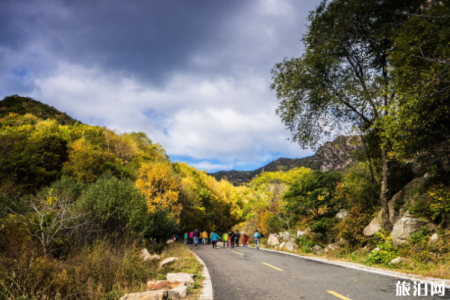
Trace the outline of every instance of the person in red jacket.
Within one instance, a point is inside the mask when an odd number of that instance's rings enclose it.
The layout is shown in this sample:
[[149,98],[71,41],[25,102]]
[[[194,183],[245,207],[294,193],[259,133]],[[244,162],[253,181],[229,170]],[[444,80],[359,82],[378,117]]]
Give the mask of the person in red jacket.
[[244,233],[242,239],[242,243],[244,247],[247,247],[247,243],[249,239],[249,236],[248,235]]

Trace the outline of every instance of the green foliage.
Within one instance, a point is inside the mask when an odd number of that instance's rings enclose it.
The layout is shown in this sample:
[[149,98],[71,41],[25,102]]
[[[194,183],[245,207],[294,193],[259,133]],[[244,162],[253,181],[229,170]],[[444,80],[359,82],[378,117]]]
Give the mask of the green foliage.
[[313,172],[297,177],[290,185],[288,190],[284,196],[287,202],[287,206],[289,210],[299,215],[315,217],[319,215],[321,209],[331,212],[336,211],[341,204],[339,200],[339,191],[337,188],[338,183],[341,178],[341,174],[334,172],[327,172],[313,171]]
[[139,192],[133,183],[126,179],[122,180],[110,175],[104,175],[93,184],[90,184],[79,200],[77,204],[79,210],[87,214],[88,220],[100,228],[103,233],[109,236],[121,236],[132,231],[137,234],[141,234],[146,231],[148,216],[146,202],[145,198]]
[[396,248],[392,245],[391,237],[383,232],[376,232],[374,237],[374,241],[376,245],[376,247],[380,249],[377,251],[373,251],[368,254],[368,260],[369,264],[377,264],[388,265],[391,260],[399,256]]
[[297,243],[299,246],[299,250],[302,252],[306,253],[310,253],[311,251],[310,249],[316,245],[316,244],[309,235],[303,235],[298,239]]
[[[28,97],[22,97],[17,95],[13,95],[4,98],[3,100],[0,100],[0,118],[4,117],[11,113],[19,114],[23,115],[27,114],[32,114],[42,119],[56,119],[60,124],[67,125],[72,125],[80,122],[72,118],[65,113],[59,111],[53,107],[47,105]],[[0,125],[1,128],[1,122]]]
[[431,187],[425,194],[421,196],[411,205],[410,210],[413,214],[419,217],[425,218],[427,220],[432,221],[438,223],[444,227],[449,224],[450,220],[448,216],[450,212],[450,188],[445,186],[441,184],[442,185],[436,185]]

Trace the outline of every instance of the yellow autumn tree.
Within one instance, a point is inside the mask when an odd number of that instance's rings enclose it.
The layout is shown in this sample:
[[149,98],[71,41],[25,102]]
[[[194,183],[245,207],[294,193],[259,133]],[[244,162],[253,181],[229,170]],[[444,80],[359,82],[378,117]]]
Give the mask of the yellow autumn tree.
[[158,162],[160,163],[147,164],[143,164],[140,169],[136,185],[139,190],[147,199],[148,212],[153,213],[157,209],[167,209],[178,218],[181,212],[182,208],[181,204],[178,201],[178,189],[177,182],[172,174],[172,167],[170,163],[164,162]]

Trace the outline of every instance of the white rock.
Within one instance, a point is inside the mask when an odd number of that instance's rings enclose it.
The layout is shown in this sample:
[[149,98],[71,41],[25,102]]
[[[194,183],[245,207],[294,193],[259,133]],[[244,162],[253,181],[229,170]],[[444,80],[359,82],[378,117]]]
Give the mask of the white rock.
[[339,246],[336,244],[330,244],[326,246],[324,250],[325,253],[331,252],[335,251],[339,249]]
[[323,252],[323,248],[320,246],[319,245],[315,245],[315,246],[311,248],[311,251],[317,254],[321,254]]
[[410,218],[402,217],[395,223],[391,234],[392,236],[392,241],[394,246],[398,246],[407,243],[407,240],[410,238],[411,234],[421,229],[422,226],[426,225],[426,222],[416,218]]
[[189,288],[185,285],[184,284],[172,289],[171,289],[168,291],[169,297],[174,293],[178,294],[179,297],[182,298],[186,297],[189,293]]
[[284,242],[279,245],[279,249],[282,249],[284,246],[285,248],[286,242]]
[[287,232],[280,232],[279,234],[281,238],[285,241],[289,241],[290,239],[290,234]]
[[342,209],[337,213],[336,217],[342,220],[343,219],[347,217],[349,213],[348,210],[344,209]]
[[381,249],[377,247],[371,251],[372,253],[376,252],[380,250]]
[[120,298],[120,300],[159,300],[166,299],[168,295],[168,292],[163,290],[158,290],[156,291],[152,291],[137,293],[127,294]]
[[165,267],[163,266],[169,265],[173,263],[177,260],[179,259],[175,257],[171,257],[169,258],[168,258],[164,260],[160,263],[160,268]]
[[381,226],[379,222],[379,218],[377,217],[375,217],[370,223],[368,226],[366,226],[363,232],[364,235],[367,236],[372,236],[377,232],[381,230]]
[[193,285],[194,283],[193,275],[185,273],[168,273],[167,276],[167,281],[171,282],[172,283],[176,282],[180,282]]
[[307,231],[297,231],[297,238],[299,238],[307,233],[305,232]]
[[274,234],[270,234],[268,240],[268,242],[267,242],[269,246],[275,246],[279,244],[280,244],[279,240]]
[[403,263],[408,262],[408,259],[402,258],[403,257],[399,257],[392,259],[390,263],[391,264],[396,265],[394,264],[399,264]]
[[147,249],[144,248],[141,252],[140,254],[140,258],[145,261],[149,260],[150,261],[160,260],[160,256],[156,254],[152,255],[151,256]]
[[174,240],[172,239],[170,239],[166,241],[166,244],[170,244],[174,243]]
[[435,233],[430,237],[429,242],[429,244],[434,244],[438,242],[440,238],[438,234],[436,233]]
[[292,252],[293,251],[297,249],[299,247],[296,244],[291,241],[288,241],[285,245],[285,247],[287,250]]

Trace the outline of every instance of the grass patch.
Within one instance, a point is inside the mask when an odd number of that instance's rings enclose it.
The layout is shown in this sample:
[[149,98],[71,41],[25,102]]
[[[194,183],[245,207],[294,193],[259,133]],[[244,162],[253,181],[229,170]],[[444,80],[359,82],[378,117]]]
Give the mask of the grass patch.
[[183,272],[197,275],[196,285],[200,285],[202,280],[201,273],[202,267],[190,250],[182,244],[173,244],[168,246],[160,255],[162,259],[173,256],[180,258],[173,265],[159,269],[159,261],[151,262],[144,262],[138,257],[142,248],[135,244],[129,245],[124,245],[114,248],[104,242],[100,242],[95,245],[71,252],[65,259],[56,259],[52,257],[38,256],[27,248],[24,247],[17,257],[6,257],[0,254],[0,299],[97,299],[101,300],[118,299],[125,294],[147,290],[146,283],[149,280],[165,279],[167,273]]

